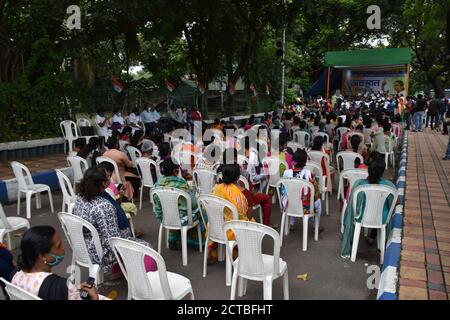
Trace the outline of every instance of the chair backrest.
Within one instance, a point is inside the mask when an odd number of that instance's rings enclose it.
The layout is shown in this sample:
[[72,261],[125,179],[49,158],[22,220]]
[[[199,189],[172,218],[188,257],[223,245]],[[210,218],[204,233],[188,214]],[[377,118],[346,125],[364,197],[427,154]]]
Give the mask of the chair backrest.
[[328,144],[330,140],[329,139],[329,135],[327,133],[321,132],[317,132],[313,134],[313,139],[312,137],[313,141],[315,137],[318,136],[324,137],[323,138],[324,140],[324,144]]
[[153,186],[155,182],[151,173],[151,166],[155,166],[155,171],[157,174],[157,178],[159,170],[160,172],[159,165],[153,160],[145,157],[141,157],[136,159],[136,164],[138,171],[139,175],[141,178],[142,183],[144,186],[153,187]]
[[349,129],[351,128],[344,127],[340,127],[338,128],[337,129],[337,134],[339,142],[343,141],[342,140],[342,137],[343,133],[352,131]]
[[[237,220],[225,222],[223,228],[224,237],[226,237],[227,231],[230,230],[234,233],[239,251],[239,257],[237,269],[239,275],[243,275],[251,277],[263,278],[266,276],[265,272],[262,248],[262,240],[266,235],[273,239],[273,274],[279,274],[281,240],[279,233],[272,228],[259,223]],[[232,255],[230,246],[226,246],[228,253],[228,257],[232,260]]]
[[394,135],[398,138],[400,138],[401,134],[401,129],[402,129],[400,124],[398,123],[394,123],[392,124],[392,128]]
[[361,179],[366,179],[368,176],[368,171],[363,169],[348,169],[341,172],[339,178],[339,187],[340,193],[339,195],[340,199],[345,199],[344,184],[344,180],[346,180],[349,184],[349,189],[351,190],[355,182]]
[[127,145],[126,150],[129,155],[131,159],[131,161],[136,168],[136,159],[142,157],[142,152],[138,149],[132,146],[128,146]]
[[78,127],[91,127],[91,123],[90,120],[89,120],[85,118],[79,118],[78,120],[77,118],[77,123]]
[[89,266],[93,265],[85,240],[84,233],[84,229],[87,229],[91,234],[98,258],[102,259],[103,255],[103,251],[98,232],[94,226],[83,218],[67,213],[61,212],[57,214],[63,230],[72,249],[76,262],[83,266]]
[[12,228],[5,214],[2,204],[0,202],[0,221],[1,221],[3,225],[3,229],[9,230],[13,229]]
[[250,187],[249,182],[247,178],[241,175],[239,178],[238,183],[247,190],[250,190]]
[[69,165],[73,169],[74,181],[77,182],[81,181],[84,175],[84,173],[89,167],[88,163],[84,158],[77,156],[67,156],[67,161]]
[[349,147],[353,146],[351,144],[351,137],[354,135],[356,135],[360,136],[361,140],[361,142],[359,143],[365,144],[365,137],[363,133],[357,132],[349,132],[347,135],[347,146]]
[[[364,162],[364,158],[358,153],[356,153],[352,151],[342,151],[337,153],[336,158],[338,170],[339,174],[342,170],[353,169],[355,168],[355,159],[358,158],[360,159],[360,163],[363,164]],[[343,169],[341,170],[339,162],[339,159],[342,159],[343,165]]]
[[116,199],[116,195],[114,193],[110,188],[106,188],[105,191],[106,192],[107,192],[112,199]]
[[[355,208],[355,220],[359,219],[362,214],[361,226],[366,227],[378,228],[389,222],[397,201],[398,195],[398,191],[394,188],[383,185],[364,185],[358,187],[354,190],[353,201],[353,208]],[[383,221],[383,209],[389,196],[392,196],[392,202],[389,209],[386,221]],[[361,194],[365,199],[365,204],[364,208],[358,208],[357,205],[358,196]]]
[[64,139],[73,138],[75,139],[79,137],[77,130],[77,126],[75,122],[71,120],[65,120],[60,122],[60,126]]
[[114,172],[112,176],[112,178],[114,182],[119,184],[123,184],[123,182],[121,179],[120,173],[118,169],[117,163],[112,159],[111,159],[107,157],[101,156],[96,158],[96,163],[99,164],[103,162],[107,162],[111,163],[114,167]]
[[[109,239],[110,245],[115,255],[123,273],[127,280],[129,293],[130,298],[138,300],[152,300],[157,298],[154,294],[154,288],[161,288],[165,300],[173,299],[173,295],[170,288],[167,275],[166,265],[163,258],[158,252],[147,246],[130,240],[114,237]],[[144,260],[146,256],[155,260],[157,267],[157,271],[153,271],[159,273],[159,277],[154,278],[159,280],[159,283],[151,283],[147,275]]]
[[298,131],[294,132],[294,142],[296,142],[306,148],[309,147],[310,139],[310,135],[308,132],[302,131]]
[[12,161],[11,164],[14,174],[17,180],[19,190],[22,191],[27,191],[29,186],[33,186],[34,184],[31,174],[28,168],[24,165],[23,164],[16,161]]
[[326,187],[325,182],[325,178],[322,174],[322,169],[321,165],[317,164],[317,163],[312,161],[308,161],[305,166],[306,169],[308,169],[318,178],[319,182],[319,189],[322,190]]
[[363,129],[364,141],[367,145],[368,144],[372,143],[372,139],[371,135],[373,131],[371,131],[373,130],[369,128],[365,128]]
[[237,162],[240,166],[244,168],[248,168],[249,160],[248,158],[243,155],[239,155],[238,153]]
[[72,187],[72,185],[68,177],[61,171],[57,169],[55,169],[61,190],[64,198],[68,199],[72,198],[74,199],[76,195]]
[[[310,203],[314,203],[314,185],[308,181],[303,180],[298,178],[281,178],[277,185],[277,191],[280,207],[282,207],[283,203],[282,198],[281,189],[284,188],[287,198],[287,204],[285,208],[280,208],[287,213],[293,215],[299,216],[303,216],[303,206],[302,195],[307,195],[309,191],[310,199]],[[309,212],[312,213],[314,209],[312,205]]]
[[304,150],[305,148],[304,146],[296,142],[291,141],[287,143],[287,147],[291,148],[292,149],[294,153],[299,149],[300,149]]
[[127,153],[127,147],[129,144],[129,142],[124,140],[119,140],[119,147],[120,151],[125,152],[123,153]]
[[329,172],[330,160],[330,159],[329,155],[323,152],[319,151],[309,151],[308,154],[308,158],[312,161],[316,163],[321,166],[322,164],[322,159],[325,158],[326,167],[327,173]]
[[179,209],[179,199],[181,198],[185,199],[186,203],[188,221],[188,225],[193,225],[192,216],[192,204],[190,195],[186,192],[182,190],[176,188],[166,187],[158,187],[151,190],[151,198],[154,204],[156,199],[159,199],[163,215],[163,219],[162,224],[166,226],[171,227],[179,228],[182,226],[180,218]]
[[193,172],[193,181],[200,195],[201,194],[210,194],[215,184],[216,178],[216,174],[214,171],[207,169],[195,169]]
[[9,282],[3,278],[0,278],[0,281],[4,283],[5,285],[5,289],[8,295],[11,300],[43,300],[37,296],[34,295],[15,285]]
[[225,243],[227,239],[224,237],[223,230],[223,226],[225,222],[224,218],[224,214],[225,208],[228,208],[232,214],[233,220],[239,220],[239,216],[236,207],[230,202],[226,200],[213,195],[201,195],[199,198],[199,204],[201,209],[202,215],[207,217],[208,225],[208,230],[209,240],[221,243]]
[[287,162],[278,158],[271,157],[267,157],[262,160],[262,164],[264,167],[267,166],[269,171],[270,176],[269,179],[269,185],[275,186],[281,177],[280,170],[280,166],[283,165],[287,171],[287,169],[289,169]]
[[[374,137],[376,147],[376,151],[382,153],[388,153],[393,151],[393,144],[391,139],[386,138],[384,134],[379,134]],[[386,140],[388,140],[388,149],[386,149]]]

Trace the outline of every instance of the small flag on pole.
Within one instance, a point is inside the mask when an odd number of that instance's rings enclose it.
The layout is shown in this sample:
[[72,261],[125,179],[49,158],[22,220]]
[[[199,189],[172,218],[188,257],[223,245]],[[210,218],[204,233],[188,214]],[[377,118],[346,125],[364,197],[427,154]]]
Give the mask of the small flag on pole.
[[172,83],[170,81],[166,80],[166,84],[167,88],[170,92],[173,92],[175,90],[176,86]]
[[112,75],[111,78],[111,80],[113,84],[113,90],[117,92],[117,93],[121,93],[124,89],[124,87],[119,81],[116,76]]

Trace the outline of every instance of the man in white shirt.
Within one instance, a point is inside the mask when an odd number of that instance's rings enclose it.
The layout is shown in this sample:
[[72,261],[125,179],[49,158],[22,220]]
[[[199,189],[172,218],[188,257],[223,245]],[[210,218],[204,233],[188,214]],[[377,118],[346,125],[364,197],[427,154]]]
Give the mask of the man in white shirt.
[[141,114],[141,119],[144,124],[146,128],[146,133],[148,134],[152,134],[155,126],[160,118],[160,114],[159,113],[154,107],[155,106],[147,106],[147,107]]
[[106,118],[104,113],[104,109],[98,109],[95,119],[97,127],[97,132],[100,137],[107,137],[111,136],[111,133],[109,129],[108,131],[108,126],[110,123],[110,119]]
[[131,114],[129,114],[127,121],[128,125],[132,128],[132,133],[133,135],[135,131],[139,130],[143,130],[144,126],[142,122],[141,118],[139,114],[139,108],[134,108]]
[[122,115],[121,110],[120,108],[116,108],[113,112],[112,123],[112,127],[113,131],[115,129],[121,132],[125,124],[125,120]]

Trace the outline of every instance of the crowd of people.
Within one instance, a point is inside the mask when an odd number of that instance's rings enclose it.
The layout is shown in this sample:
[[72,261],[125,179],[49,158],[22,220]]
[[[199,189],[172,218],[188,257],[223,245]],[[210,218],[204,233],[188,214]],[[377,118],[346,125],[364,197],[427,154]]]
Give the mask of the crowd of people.
[[[192,212],[192,219],[200,223],[202,236],[200,240],[196,232],[188,233],[188,244],[195,248],[206,245],[207,219],[202,217],[192,180],[192,168],[205,168],[221,174],[211,193],[230,202],[236,207],[240,220],[255,221],[253,206],[260,205],[262,209],[262,223],[278,230],[280,226],[272,221],[272,197],[275,191],[268,183],[272,174],[264,160],[268,157],[280,160],[279,177],[304,179],[314,186],[315,196],[311,204],[308,192],[300,194],[306,213],[313,208],[318,220],[323,210],[319,187],[319,176],[307,166],[310,151],[319,151],[331,157],[339,151],[348,150],[360,155],[355,161],[354,167],[368,171],[368,178],[358,181],[357,186],[369,184],[394,186],[392,182],[382,177],[386,168],[385,157],[378,151],[397,144],[403,129],[422,130],[422,120],[425,111],[432,128],[437,130],[445,123],[444,114],[450,117],[448,100],[422,97],[390,100],[380,96],[357,97],[351,102],[336,96],[330,101],[331,109],[326,102],[302,103],[285,107],[282,113],[265,113],[263,117],[252,116],[238,122],[232,117],[227,121],[216,119],[209,126],[204,123],[200,112],[194,107],[188,116],[185,109],[171,107],[163,118],[153,106],[140,113],[136,109],[125,119],[119,110],[115,110],[111,118],[106,117],[103,110],[98,111],[96,121],[100,138],[94,137],[86,144],[76,140],[74,153],[87,160],[90,167],[77,187],[77,194],[73,214],[90,222],[98,231],[104,256],[98,257],[91,237],[87,236],[86,241],[91,259],[111,275],[111,280],[122,277],[119,265],[109,243],[110,237],[119,237],[136,241],[147,246],[152,245],[140,239],[142,232],[133,237],[123,205],[135,198],[141,185],[140,174],[124,148],[127,144],[141,151],[142,156],[157,161],[159,168],[151,168],[155,187],[170,187],[187,192],[191,198],[189,210],[187,201],[179,199],[180,223],[187,224],[187,211]],[[23,235],[18,270],[13,266],[11,255],[0,245],[0,256],[2,276],[35,295],[50,299],[79,299],[79,289],[69,284],[49,287],[47,283],[51,275],[51,268],[62,261],[64,252],[60,235],[51,227],[40,226],[31,228]],[[210,140],[199,144],[186,141],[175,145],[174,130],[182,128],[191,129],[196,121],[203,124],[202,133],[209,128],[217,134]],[[345,190],[348,206],[345,212],[341,256],[349,258],[355,209],[352,205],[353,188]],[[337,166],[342,166],[339,160],[329,165],[323,157],[319,164],[327,181],[328,193],[332,190]],[[114,166],[105,162],[95,165],[98,156],[108,157],[117,163],[121,184],[113,180]],[[180,231],[170,230],[169,247],[173,250],[180,250]],[[312,138],[304,145],[296,149],[292,144],[297,132],[306,133]],[[155,198],[153,204],[154,215],[161,223],[164,215],[160,200]],[[184,167],[179,160],[184,151],[197,156]],[[216,245],[211,241],[208,262],[214,264],[217,260]],[[156,271],[155,262],[148,256],[144,265],[147,271]],[[92,299],[101,299],[95,288],[88,288],[83,284]],[[287,204],[287,192],[282,188],[280,201],[284,208]],[[217,146],[209,157],[203,154],[210,145]],[[372,232],[366,237],[369,244],[373,243],[377,232]],[[295,229],[296,221],[293,217],[288,223],[291,230]],[[231,212],[225,211],[224,220],[232,220]],[[387,200],[382,214],[387,214],[390,204]],[[247,179],[248,186],[241,183],[241,176]],[[256,134],[256,141],[252,140],[248,132]],[[167,124],[161,127],[162,118],[168,119]],[[342,134],[340,128],[348,128]],[[234,235],[229,233],[228,238],[233,239]],[[179,157],[173,157],[175,151]]]

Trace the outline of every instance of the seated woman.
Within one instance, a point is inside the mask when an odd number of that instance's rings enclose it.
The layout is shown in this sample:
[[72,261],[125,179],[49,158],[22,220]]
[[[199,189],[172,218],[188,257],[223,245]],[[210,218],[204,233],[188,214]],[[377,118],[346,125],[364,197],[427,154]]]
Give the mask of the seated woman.
[[39,297],[44,300],[81,300],[80,291],[85,290],[88,294],[91,300],[110,300],[100,295],[95,287],[89,287],[85,281],[78,289],[72,282],[53,273],[52,272],[52,267],[59,265],[64,258],[65,253],[61,237],[52,226],[37,226],[31,228],[25,232],[21,241],[21,253],[18,258],[18,265],[19,271],[17,271],[11,281],[11,283],[34,295]]
[[[147,242],[133,238],[131,233],[128,219],[118,203],[105,192],[111,182],[105,170],[101,168],[94,167],[87,170],[78,188],[78,192],[73,210],[73,214],[86,220],[92,224],[98,232],[103,252],[103,256],[101,260],[97,255],[92,236],[89,234],[84,237],[93,263],[101,264],[102,269],[106,272],[112,272],[112,279],[116,279],[122,275],[115,256],[109,243],[110,237],[118,237],[135,241],[150,246]],[[148,261],[145,261],[148,271],[154,269],[154,261],[149,256]]]
[[[383,185],[395,188],[395,185],[390,181],[382,178],[385,168],[385,163],[384,158],[381,154],[375,153],[368,166],[368,178],[359,180],[353,185],[348,201],[348,205],[344,214],[344,232],[342,240],[341,258],[350,258],[351,252],[351,242],[353,238],[353,230],[355,214],[356,214],[353,204],[354,191],[357,187],[365,185]],[[392,202],[391,196],[387,198],[383,208],[383,222],[386,219],[389,212],[389,208]],[[376,237],[376,229],[373,229],[375,232],[371,232],[367,240],[369,243],[373,243]],[[362,197],[357,200],[357,207],[365,207],[365,201]]]
[[[329,168],[329,172],[328,173],[326,159],[322,157],[321,165],[322,171],[322,175],[327,177],[327,187],[329,192],[332,192],[332,182],[334,178],[335,170],[330,164]],[[324,140],[322,136],[316,136],[313,140],[312,147],[308,148],[308,152],[311,151],[320,151],[330,156],[331,150],[324,147]]]
[[136,148],[141,151],[141,147],[144,139],[144,132],[141,130],[137,130],[130,138],[130,146],[132,146]]
[[[125,195],[130,198],[137,195],[137,191],[139,190],[140,186],[140,180],[136,170],[126,154],[118,149],[121,149],[118,142],[119,141],[111,137],[108,141],[108,149],[102,156],[107,157],[115,161],[119,170],[120,178],[123,182],[128,181],[132,184],[131,190],[127,189]],[[126,184],[127,188],[131,187]]]
[[132,127],[128,126],[125,126],[119,136],[119,139],[123,141],[130,143],[130,141],[132,134]]
[[[284,174],[284,178],[299,178],[308,181],[314,185],[314,211],[318,219],[320,219],[321,213],[321,203],[318,180],[312,172],[308,169],[304,168],[306,164],[308,156],[306,150],[299,149],[294,153],[293,158],[294,168],[291,170],[286,170]],[[311,205],[310,202],[310,194],[303,192],[302,199],[304,210],[308,211]],[[283,208],[287,206],[287,195],[286,191],[283,187],[281,190],[282,204]],[[290,217],[290,230],[295,230],[295,217]],[[319,227],[319,232],[323,231],[323,227]]]
[[87,163],[90,168],[94,163],[95,165],[96,158],[101,155],[100,154],[99,148],[100,142],[99,138],[95,137],[91,137],[93,138],[90,138],[88,144],[85,145],[78,151],[77,156],[82,157],[80,158],[86,159]]
[[[196,221],[200,220],[200,222],[202,233],[202,239],[198,239],[197,230],[194,228],[189,230],[187,236],[188,240],[188,244],[198,249],[199,241],[201,241],[203,245],[206,238],[204,234],[205,232],[205,227],[201,218],[200,217],[200,211],[195,193],[186,181],[178,176],[180,168],[179,165],[174,163],[170,157],[162,162],[160,166],[162,175],[160,179],[155,183],[154,188],[161,187],[169,187],[179,189],[188,193],[191,197],[192,213],[192,221]],[[179,247],[178,243],[181,241],[181,234],[179,230],[169,230],[169,248],[176,251]],[[188,223],[187,206],[185,199],[179,199],[178,208],[179,206],[180,217],[182,225],[186,225]],[[154,212],[157,219],[161,222],[163,217],[162,207],[159,199],[155,196],[154,203]]]

